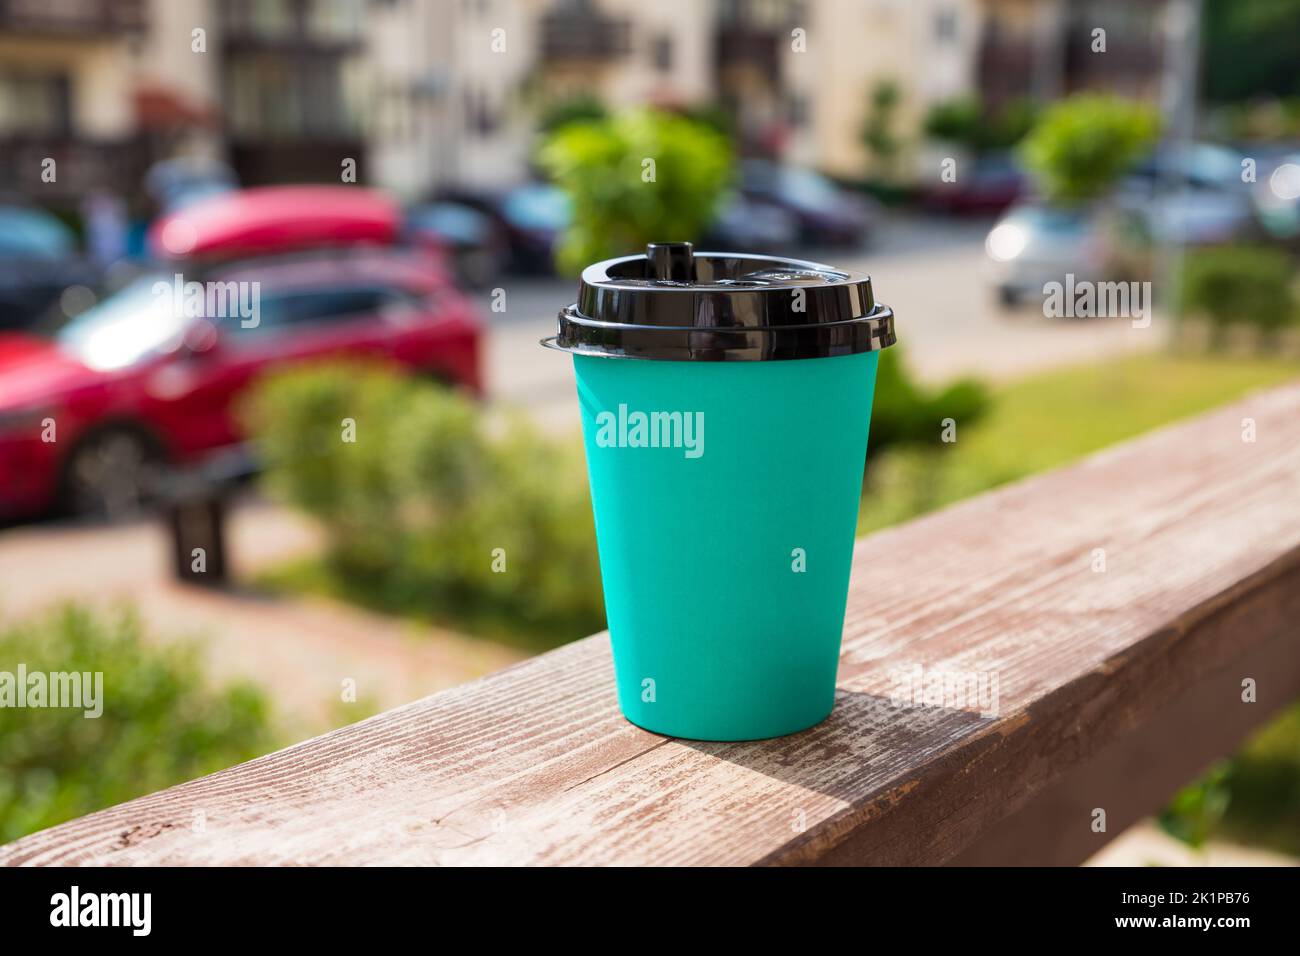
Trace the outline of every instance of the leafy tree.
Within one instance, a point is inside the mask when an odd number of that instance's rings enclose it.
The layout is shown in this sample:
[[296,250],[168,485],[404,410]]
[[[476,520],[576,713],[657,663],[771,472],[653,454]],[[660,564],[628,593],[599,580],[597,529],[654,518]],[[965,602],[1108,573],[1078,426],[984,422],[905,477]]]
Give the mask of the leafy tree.
[[1201,32],[1205,98],[1210,102],[1223,103],[1265,96],[1300,96],[1300,72],[1297,68],[1296,37],[1300,35],[1300,0],[1206,0]]
[[542,135],[547,135],[564,126],[576,122],[603,121],[609,116],[608,110],[601,99],[593,94],[582,94],[554,101],[543,107],[538,122],[538,132]]
[[563,270],[574,275],[590,262],[642,250],[649,241],[697,240],[714,217],[715,208],[733,175],[733,151],[730,141],[711,126],[689,118],[657,110],[639,110],[596,121],[570,124],[558,129],[545,139],[539,152],[539,163],[572,201],[573,221],[561,241],[556,263]]
[[1085,202],[1099,197],[1153,147],[1159,131],[1158,117],[1153,107],[1110,95],[1082,94],[1059,101],[1048,108],[1021,144],[1021,155],[1026,167],[1038,182],[1040,189],[1049,200],[1065,204]]
[[924,132],[931,137],[963,145],[976,154],[1009,149],[1021,141],[1033,126],[1039,110],[1033,100],[1028,98],[1017,98],[993,110],[975,94],[957,97],[934,104],[927,113],[923,126]]
[[708,102],[701,104],[692,104],[679,107],[673,110],[677,114],[698,122],[710,127],[730,140],[734,139],[736,135],[736,121],[733,113],[717,102]]
[[1040,115],[1039,105],[1033,100],[1022,96],[1005,104],[992,116],[985,148],[993,150],[1009,149],[1018,145],[1034,127]]
[[897,108],[901,99],[899,84],[891,80],[880,80],[872,88],[870,94],[870,107],[863,128],[861,137],[871,156],[874,169],[879,173],[887,175],[893,171],[893,166],[901,145],[894,131]]
[[935,103],[928,111],[923,124],[923,130],[928,137],[973,147],[979,138],[979,132],[984,121],[984,109],[979,97],[974,95],[966,95]]

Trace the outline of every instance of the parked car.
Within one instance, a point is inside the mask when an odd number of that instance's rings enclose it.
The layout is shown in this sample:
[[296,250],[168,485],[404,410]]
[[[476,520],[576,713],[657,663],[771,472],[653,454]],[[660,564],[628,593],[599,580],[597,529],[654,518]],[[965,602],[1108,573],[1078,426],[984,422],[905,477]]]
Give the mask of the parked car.
[[922,203],[926,208],[953,215],[976,215],[1002,212],[1028,192],[1027,178],[1023,170],[1010,154],[998,153],[980,157],[973,161],[968,169],[959,173],[953,182],[936,183],[926,189],[922,196]]
[[163,213],[171,212],[203,199],[238,189],[239,185],[237,175],[229,165],[218,160],[198,157],[179,157],[154,163],[146,172],[144,178],[145,190]]
[[485,288],[493,282],[501,271],[508,254],[505,239],[497,230],[491,218],[479,210],[461,203],[436,202],[411,208],[406,214],[406,239],[418,244],[430,244],[447,255],[460,282],[472,288]]
[[380,245],[331,245],[330,237],[395,233],[396,217],[386,201],[346,187],[259,191],[259,197],[231,194],[228,201],[246,217],[233,217],[227,204],[208,208],[206,218],[187,207],[184,235],[204,257],[177,258],[171,268],[140,278],[76,317],[50,336],[0,334],[0,517],[34,516],[55,509],[116,515],[130,513],[146,502],[163,468],[198,464],[245,442],[236,408],[247,387],[269,372],[299,363],[335,358],[372,358],[478,392],[481,328],[474,308],[457,290],[448,273],[421,250]]
[[1257,219],[1249,185],[1242,180],[1241,154],[1229,148],[1209,143],[1194,143],[1185,147],[1160,149],[1120,181],[1111,200],[1116,209],[1140,221],[1139,230],[1154,244],[1178,243],[1195,246],[1215,244],[1253,237],[1257,231]]
[[75,238],[70,229],[54,216],[37,207],[15,204],[0,204],[0,330],[26,328],[57,306],[64,291],[75,286],[96,287],[101,279],[99,271],[90,260],[79,252]]
[[1236,151],[1212,144],[1198,143],[1188,147],[1159,149],[1124,177],[1105,198],[1070,209],[1032,200],[1014,205],[996,222],[986,238],[986,249],[993,264],[993,280],[1000,302],[1010,307],[1027,298],[1041,297],[1044,284],[1073,274],[1076,280],[1106,281],[1151,279],[1159,248],[1173,244],[1196,247],[1249,239],[1259,234],[1249,186],[1241,181],[1241,157]]
[[1258,176],[1252,190],[1252,201],[1262,228],[1268,237],[1285,243],[1294,244],[1300,243],[1300,152],[1279,155],[1265,167],[1258,170]]
[[271,255],[313,248],[337,248],[352,245],[383,246],[395,244],[400,237],[402,219],[399,207],[382,192],[351,186],[303,185],[261,187],[220,193],[189,204],[152,224],[148,241],[155,258],[193,263],[259,255]]
[[870,199],[844,190],[825,177],[810,169],[779,164],[764,160],[747,160],[741,165],[740,192],[747,199],[776,206],[792,215],[798,223],[800,241],[806,244],[858,246],[868,240],[876,207]]
[[724,200],[714,221],[701,240],[701,246],[728,251],[767,253],[791,248],[797,244],[800,234],[799,221],[792,213],[775,205],[750,199],[737,192]]
[[1024,203],[1013,207],[997,221],[988,234],[985,247],[992,264],[993,283],[1000,301],[1004,306],[1013,307],[1028,299],[1041,297],[1046,282],[1063,282],[1067,274],[1073,274],[1077,280],[1100,281],[1106,279],[1111,254],[1107,238],[1105,214],[1096,206],[1069,208],[1037,203]]
[[505,249],[505,267],[514,273],[547,275],[554,271],[554,253],[561,234],[567,228],[572,215],[568,198],[558,187],[540,183],[528,183],[501,191],[481,191],[467,188],[443,190],[437,197],[438,201],[456,203],[473,209],[488,217],[496,230],[499,241]]

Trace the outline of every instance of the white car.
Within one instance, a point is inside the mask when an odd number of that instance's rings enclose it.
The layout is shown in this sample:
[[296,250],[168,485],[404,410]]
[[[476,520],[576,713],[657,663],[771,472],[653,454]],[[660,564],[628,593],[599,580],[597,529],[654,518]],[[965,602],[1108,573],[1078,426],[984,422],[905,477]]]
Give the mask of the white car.
[[1108,253],[1102,214],[1094,207],[1068,208],[1036,203],[1014,205],[997,221],[986,238],[985,247],[992,264],[993,283],[1001,303],[1009,308],[1042,297],[1047,282],[1066,282],[1067,274],[1076,280],[1098,281],[1105,278]]

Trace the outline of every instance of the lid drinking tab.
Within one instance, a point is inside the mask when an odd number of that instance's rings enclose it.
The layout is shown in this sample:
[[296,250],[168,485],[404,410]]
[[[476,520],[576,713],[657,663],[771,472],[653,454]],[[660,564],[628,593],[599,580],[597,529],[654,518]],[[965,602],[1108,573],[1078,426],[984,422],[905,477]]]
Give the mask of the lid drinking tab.
[[689,242],[671,242],[669,243],[651,243],[647,245],[646,259],[650,262],[651,272],[654,278],[687,282],[696,280],[693,261],[693,245]]
[[883,349],[895,342],[893,312],[875,300],[870,276],[819,263],[781,257],[721,252],[695,252],[691,242],[648,243],[645,254],[607,260],[588,267],[582,274],[577,301],[559,313],[558,334],[542,344],[573,353],[610,357],[687,361],[748,361],[830,357]]

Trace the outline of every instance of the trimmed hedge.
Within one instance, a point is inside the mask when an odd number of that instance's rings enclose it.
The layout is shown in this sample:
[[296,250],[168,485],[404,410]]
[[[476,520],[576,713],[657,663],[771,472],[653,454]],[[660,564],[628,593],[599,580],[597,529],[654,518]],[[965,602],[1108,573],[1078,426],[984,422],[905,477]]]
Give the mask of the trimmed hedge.
[[[603,602],[587,482],[579,445],[549,442],[520,420],[497,421],[469,399],[433,382],[408,378],[384,366],[345,364],[295,370],[267,379],[255,393],[245,415],[267,468],[265,482],[271,492],[319,519],[327,534],[326,566],[332,590],[371,606],[546,646],[604,628]],[[345,441],[344,420],[355,422],[355,441]]]

